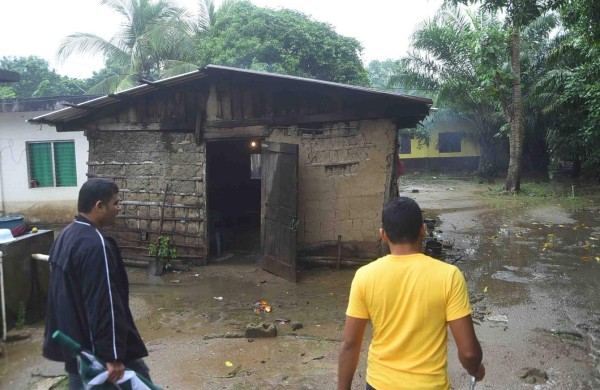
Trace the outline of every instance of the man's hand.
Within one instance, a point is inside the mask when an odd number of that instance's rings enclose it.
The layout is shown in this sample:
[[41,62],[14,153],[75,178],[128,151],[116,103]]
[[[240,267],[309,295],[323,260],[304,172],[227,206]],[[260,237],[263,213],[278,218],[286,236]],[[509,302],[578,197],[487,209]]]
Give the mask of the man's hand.
[[481,381],[485,376],[485,368],[483,363],[481,363],[478,368],[477,372],[474,376],[476,379],[476,381]]
[[108,381],[112,382],[116,382],[123,378],[125,367],[123,363],[118,361],[113,361],[115,362],[107,362],[106,364],[108,371],[109,375],[108,376]]
[[467,316],[448,322],[448,324],[453,335],[458,351],[458,356],[462,365],[469,374],[475,377],[479,381],[485,376],[485,369],[481,362],[483,357],[480,345],[475,334],[471,316],[467,314]]
[[359,360],[360,352],[365,330],[368,320],[346,316],[346,319],[338,362],[338,390],[347,390],[351,389],[352,380]]

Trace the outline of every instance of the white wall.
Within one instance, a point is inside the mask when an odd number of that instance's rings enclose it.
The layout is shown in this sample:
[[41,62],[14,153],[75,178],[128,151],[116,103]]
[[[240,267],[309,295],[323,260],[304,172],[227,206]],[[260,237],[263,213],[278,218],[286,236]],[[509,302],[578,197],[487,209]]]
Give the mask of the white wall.
[[[87,179],[88,141],[82,132],[56,132],[55,128],[47,125],[31,125],[26,120],[47,113],[43,111],[19,112],[0,113],[0,213],[9,214],[24,214],[28,219],[49,222],[60,222],[71,219],[76,211],[76,205],[79,188]],[[56,141],[58,140],[73,140],[75,144],[77,179],[77,187],[55,187],[29,188],[29,181],[26,148],[26,141]]]

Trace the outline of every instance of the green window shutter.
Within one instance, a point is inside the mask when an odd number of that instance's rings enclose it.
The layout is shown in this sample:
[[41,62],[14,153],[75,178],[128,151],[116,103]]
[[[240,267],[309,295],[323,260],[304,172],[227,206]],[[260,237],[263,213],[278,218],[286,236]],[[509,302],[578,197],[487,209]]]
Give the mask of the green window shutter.
[[52,160],[52,150],[51,143],[32,143],[28,144],[30,175],[30,179],[37,181],[39,187],[43,187],[54,186]]
[[75,156],[75,149],[74,142],[54,142],[54,156],[56,176],[56,186],[60,187],[67,186],[77,186],[77,180]]

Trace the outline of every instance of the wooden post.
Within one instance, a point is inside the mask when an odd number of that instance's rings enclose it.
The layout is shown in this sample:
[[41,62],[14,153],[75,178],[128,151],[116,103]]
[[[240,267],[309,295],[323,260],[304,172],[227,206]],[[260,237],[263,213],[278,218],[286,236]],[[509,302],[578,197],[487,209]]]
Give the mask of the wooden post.
[[338,235],[337,245],[338,247],[338,254],[336,264],[336,269],[338,270],[340,269],[341,257],[341,251],[342,247],[341,242],[341,235]]
[[162,203],[160,211],[159,228],[159,234],[157,235],[161,236],[162,234],[163,227],[164,213],[165,206],[168,188],[169,186],[168,182],[165,186],[164,194]]
[[167,193],[169,185],[170,184],[166,183],[162,203],[160,209],[159,228],[158,237],[154,244],[157,246],[155,256],[153,261],[148,263],[148,269],[149,275],[154,276],[159,276],[162,274],[164,265],[159,258],[159,254],[160,238],[162,234],[163,229],[164,213],[165,206]]

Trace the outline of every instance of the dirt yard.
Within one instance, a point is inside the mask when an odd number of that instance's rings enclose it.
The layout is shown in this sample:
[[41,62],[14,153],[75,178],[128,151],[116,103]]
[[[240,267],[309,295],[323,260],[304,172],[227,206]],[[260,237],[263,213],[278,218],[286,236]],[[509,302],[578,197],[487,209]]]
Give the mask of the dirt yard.
[[[489,196],[491,185],[440,177],[404,177],[401,183],[401,194],[415,198],[425,211],[425,216],[436,221],[432,234],[445,244],[443,260],[456,263],[467,279],[477,324],[476,330],[483,347],[487,376],[476,388],[497,389],[600,389],[598,353],[600,332],[600,301],[597,294],[600,282],[600,199],[596,197],[569,199]],[[171,273],[159,278],[149,278],[144,270],[130,268],[131,303],[137,323],[150,351],[147,361],[154,381],[167,389],[335,389],[337,358],[349,288],[355,269],[345,268],[339,271],[325,268],[300,269],[298,284],[289,283],[261,270],[255,254],[238,253],[226,260],[182,273]],[[43,328],[42,324],[21,330],[32,335],[28,339],[7,344],[0,365],[0,388],[5,389],[49,389],[62,373],[62,367],[40,357]],[[467,374],[461,369],[451,338],[449,344],[449,371],[453,389],[467,389]],[[243,338],[247,323],[276,324],[277,338]],[[362,357],[354,382],[353,389],[363,389],[368,342],[363,345]],[[270,313],[255,313],[253,304],[262,298],[273,308]]]

